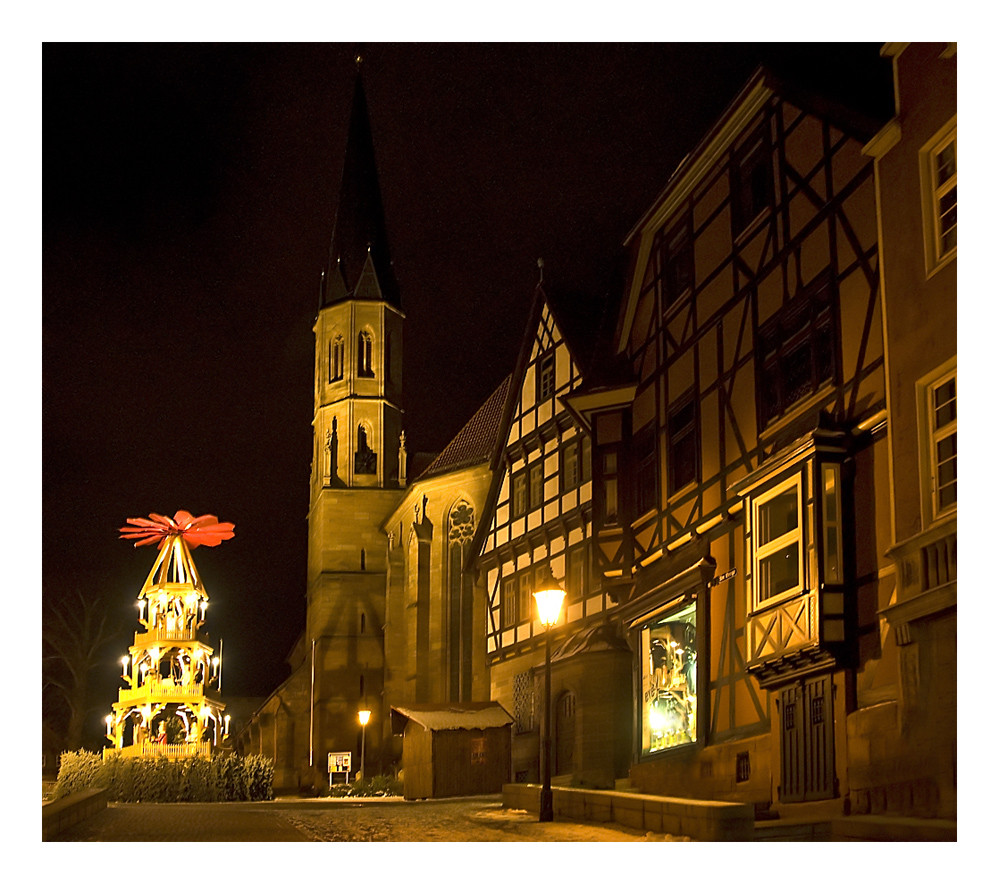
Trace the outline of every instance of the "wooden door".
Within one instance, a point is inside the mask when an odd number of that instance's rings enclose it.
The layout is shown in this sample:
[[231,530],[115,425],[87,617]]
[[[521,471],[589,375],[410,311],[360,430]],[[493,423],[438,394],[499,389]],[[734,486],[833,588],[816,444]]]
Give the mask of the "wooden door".
[[556,775],[567,774],[573,772],[575,741],[576,737],[575,716],[576,703],[574,694],[570,692],[565,692],[558,699],[555,709],[554,735],[555,751],[554,771]]
[[781,780],[780,799],[787,803],[831,798],[835,796],[835,782],[832,678],[828,675],[782,688],[780,693],[779,704],[781,736]]

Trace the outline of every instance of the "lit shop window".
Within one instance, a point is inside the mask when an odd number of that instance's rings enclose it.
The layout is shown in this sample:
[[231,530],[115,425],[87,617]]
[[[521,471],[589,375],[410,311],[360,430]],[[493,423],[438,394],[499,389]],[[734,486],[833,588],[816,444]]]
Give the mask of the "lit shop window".
[[696,738],[697,696],[696,608],[696,602],[643,628],[641,632],[642,721],[641,726],[643,755],[694,742]]

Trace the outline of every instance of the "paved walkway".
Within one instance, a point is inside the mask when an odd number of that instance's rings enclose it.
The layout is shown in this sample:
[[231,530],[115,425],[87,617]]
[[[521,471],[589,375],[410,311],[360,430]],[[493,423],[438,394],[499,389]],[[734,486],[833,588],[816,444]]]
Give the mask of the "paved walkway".
[[623,842],[689,840],[629,829],[613,824],[598,825],[573,821],[542,823],[524,811],[503,808],[499,795],[409,802],[398,799],[318,799],[226,804],[113,804],[57,836],[54,841],[142,842],[147,841],[194,842],[205,841],[312,842],[498,842]]

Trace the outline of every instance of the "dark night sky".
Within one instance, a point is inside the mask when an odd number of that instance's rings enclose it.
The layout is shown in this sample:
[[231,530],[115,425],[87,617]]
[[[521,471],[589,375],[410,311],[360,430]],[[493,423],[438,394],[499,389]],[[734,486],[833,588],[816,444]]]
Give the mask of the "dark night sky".
[[[303,625],[312,405],[312,323],[335,210],[357,46],[329,44],[48,45],[42,53],[43,294],[42,299],[42,578],[46,594],[69,586],[110,587],[120,606],[123,646],[109,653],[107,705],[115,699],[117,661],[134,627],[134,600],[155,555],[116,538],[127,517],[185,509],[236,523],[235,539],[194,554],[211,599],[208,630],[225,641],[225,694],[266,695],[287,675],[283,659]],[[541,255],[551,284],[592,298],[613,288],[620,243],[678,164],[765,57],[806,59],[816,75],[846,71],[890,86],[890,69],[873,45],[831,45],[373,44],[363,48],[365,79],[392,253],[406,313],[405,422],[410,452],[441,448],[513,365]]]

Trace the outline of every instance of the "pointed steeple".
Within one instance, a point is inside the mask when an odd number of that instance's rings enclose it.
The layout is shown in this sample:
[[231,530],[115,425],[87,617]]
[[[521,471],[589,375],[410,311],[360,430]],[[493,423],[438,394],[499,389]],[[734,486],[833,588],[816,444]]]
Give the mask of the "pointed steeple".
[[367,104],[359,60],[344,160],[343,173],[327,266],[323,280],[320,309],[345,298],[382,299],[396,307],[401,306],[398,289],[391,263]]

